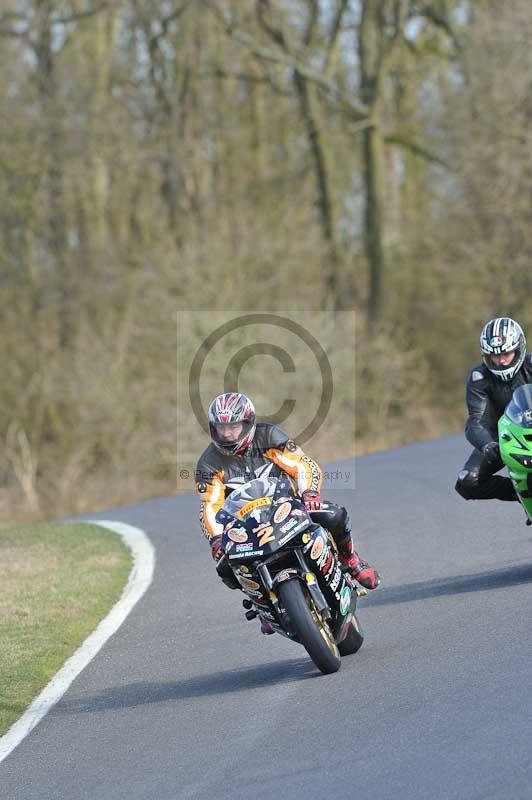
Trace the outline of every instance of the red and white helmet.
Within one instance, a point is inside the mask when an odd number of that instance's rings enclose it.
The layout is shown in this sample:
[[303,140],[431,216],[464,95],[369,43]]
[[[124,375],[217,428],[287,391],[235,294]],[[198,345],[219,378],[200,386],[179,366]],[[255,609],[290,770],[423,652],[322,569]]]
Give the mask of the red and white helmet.
[[[214,398],[209,407],[208,414],[209,427],[212,440],[218,450],[227,455],[240,455],[246,451],[253,439],[256,428],[256,413],[252,402],[247,396],[241,393],[224,393]],[[229,441],[220,437],[218,431],[218,426],[243,426],[236,440]]]

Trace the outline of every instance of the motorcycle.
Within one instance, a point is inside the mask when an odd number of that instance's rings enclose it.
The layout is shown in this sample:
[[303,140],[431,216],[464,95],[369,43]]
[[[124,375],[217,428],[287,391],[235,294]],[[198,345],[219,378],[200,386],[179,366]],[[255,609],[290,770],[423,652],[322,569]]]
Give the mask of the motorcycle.
[[341,657],[356,653],[363,643],[364,635],[355,612],[358,597],[366,593],[364,589],[358,589],[349,573],[342,571],[334,541],[330,533],[312,520],[301,500],[296,496],[290,478],[258,477],[230,492],[216,518],[223,525],[222,546],[225,552],[217,567],[222,579],[229,567],[247,597],[243,602],[248,620],[259,618],[269,624],[274,631],[303,646],[318,669],[325,674],[336,672],[341,667]]
[[518,387],[513,393],[512,398],[498,424],[500,453],[503,461],[507,467],[519,500],[525,511],[528,525],[532,525],[532,384],[528,384]]

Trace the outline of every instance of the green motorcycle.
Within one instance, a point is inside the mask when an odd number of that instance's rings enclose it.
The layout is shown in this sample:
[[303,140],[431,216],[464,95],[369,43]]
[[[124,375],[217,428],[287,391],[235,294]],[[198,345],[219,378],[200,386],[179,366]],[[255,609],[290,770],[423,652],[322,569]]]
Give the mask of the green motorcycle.
[[527,514],[527,524],[532,524],[532,384],[527,384],[517,388],[514,392],[512,398],[498,424],[500,453],[501,457],[507,468],[519,499]]

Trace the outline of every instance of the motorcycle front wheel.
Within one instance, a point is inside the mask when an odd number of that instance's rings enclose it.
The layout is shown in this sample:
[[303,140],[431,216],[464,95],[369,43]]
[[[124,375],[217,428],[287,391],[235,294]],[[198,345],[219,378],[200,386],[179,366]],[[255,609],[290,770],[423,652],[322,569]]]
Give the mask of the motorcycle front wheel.
[[299,579],[295,578],[279,585],[278,592],[279,598],[289,617],[294,632],[314,663],[322,673],[329,674],[338,671],[341,665],[340,651],[335,643],[328,625],[320,617],[308,592]]

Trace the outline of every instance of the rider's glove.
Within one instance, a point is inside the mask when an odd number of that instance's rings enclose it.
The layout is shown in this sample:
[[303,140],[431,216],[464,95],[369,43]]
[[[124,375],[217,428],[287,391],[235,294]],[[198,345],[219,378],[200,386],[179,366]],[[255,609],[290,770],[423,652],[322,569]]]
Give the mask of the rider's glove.
[[321,495],[317,492],[313,490],[305,490],[302,494],[302,500],[308,512],[319,511],[321,507]]
[[500,460],[500,453],[499,444],[495,441],[493,441],[488,443],[482,448],[482,452],[489,464],[493,464]]
[[217,562],[223,557],[224,551],[221,544],[222,539],[223,538],[219,535],[212,538],[210,542],[211,546],[211,550],[212,558]]

